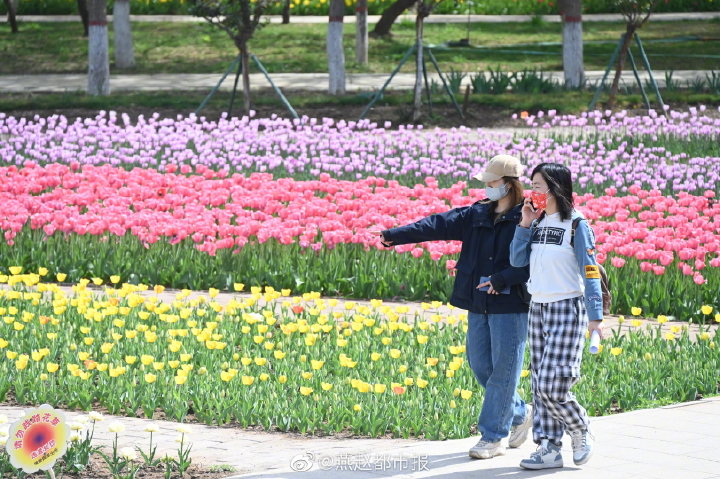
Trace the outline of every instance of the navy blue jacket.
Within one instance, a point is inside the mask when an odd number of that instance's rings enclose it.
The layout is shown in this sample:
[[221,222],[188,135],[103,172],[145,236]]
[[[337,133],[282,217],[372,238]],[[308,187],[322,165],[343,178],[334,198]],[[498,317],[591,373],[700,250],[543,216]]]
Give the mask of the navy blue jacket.
[[[527,312],[528,308],[521,291],[529,277],[529,267],[511,267],[509,258],[510,246],[521,217],[521,204],[506,212],[494,225],[491,213],[497,204],[487,201],[483,201],[442,213],[429,216],[409,225],[393,228],[382,232],[385,240],[395,245],[437,240],[462,240],[462,248],[456,267],[456,276],[453,291],[449,302],[454,306],[476,313],[497,314],[520,313]],[[510,294],[491,295],[477,289],[481,276],[489,276],[494,289],[500,291],[510,286]]]

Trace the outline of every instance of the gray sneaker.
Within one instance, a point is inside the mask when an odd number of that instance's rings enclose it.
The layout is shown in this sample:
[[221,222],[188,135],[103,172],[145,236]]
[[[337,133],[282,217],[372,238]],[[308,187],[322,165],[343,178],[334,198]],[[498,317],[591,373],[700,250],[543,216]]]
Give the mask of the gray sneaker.
[[593,453],[594,437],[590,430],[585,430],[569,432],[572,441],[573,457],[574,465],[582,465],[588,462]]
[[519,466],[525,469],[536,470],[554,468],[563,468],[563,463],[560,446],[554,444],[547,439],[543,439],[535,452],[531,454],[530,458],[522,460]]
[[521,424],[511,426],[508,442],[509,448],[516,448],[522,445],[526,440],[528,436],[528,433],[533,423],[532,406],[528,404],[526,407],[526,414],[525,418]]
[[488,459],[496,456],[505,454],[505,448],[502,446],[501,441],[491,442],[480,439],[476,445],[469,450],[469,456],[478,459]]

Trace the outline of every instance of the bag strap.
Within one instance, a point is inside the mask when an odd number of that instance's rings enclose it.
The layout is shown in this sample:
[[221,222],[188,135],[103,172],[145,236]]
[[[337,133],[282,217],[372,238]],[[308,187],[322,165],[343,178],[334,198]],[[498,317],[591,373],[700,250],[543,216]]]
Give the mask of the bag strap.
[[576,217],[572,222],[571,232],[570,245],[572,247],[574,247],[574,243],[575,233],[577,228],[579,224],[583,219],[582,217]]

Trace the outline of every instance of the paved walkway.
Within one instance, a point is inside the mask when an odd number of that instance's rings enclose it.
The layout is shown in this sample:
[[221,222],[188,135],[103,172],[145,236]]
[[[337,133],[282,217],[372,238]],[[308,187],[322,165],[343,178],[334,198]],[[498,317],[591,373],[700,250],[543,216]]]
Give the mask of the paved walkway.
[[[223,74],[184,74],[143,74],[111,75],[110,82],[111,92],[162,91],[210,91],[220,79]],[[87,73],[77,74],[2,75],[0,75],[0,93],[30,93],[51,92],[56,93],[80,91],[87,91]],[[296,91],[309,91],[326,92],[328,87],[328,73],[276,73],[271,75],[273,80],[278,87],[287,92]],[[346,78],[346,87],[348,92],[372,92],[380,89],[390,75],[386,73],[379,74],[348,74]],[[684,85],[689,81],[699,78],[705,79],[711,72],[699,70],[675,70],[672,75],[673,81]],[[410,90],[414,87],[415,75],[411,73],[400,73],[392,80],[388,90]],[[270,85],[262,74],[254,73],[250,75],[252,90],[269,89]],[[593,85],[601,79],[605,71],[585,71],[588,85]],[[632,72],[624,71],[622,77],[622,83],[632,86],[637,86]],[[654,71],[655,78],[661,89],[665,86],[665,70]],[[542,72],[546,76],[563,82],[563,72]],[[220,90],[228,91],[232,89],[233,78],[227,77]],[[470,84],[470,78],[477,73],[466,73],[463,83],[463,87]],[[641,71],[640,76],[644,85],[649,78],[645,71]],[[428,76],[439,84],[440,80],[436,73]],[[612,82],[613,71],[606,82]]]
[[[426,19],[425,23],[465,23],[469,21],[473,23],[518,23],[531,21],[535,16],[529,15],[469,15],[457,15],[435,14]],[[671,21],[708,20],[720,17],[720,12],[687,12],[683,13],[657,13],[652,15],[651,21]],[[131,15],[131,21],[156,22],[180,22],[203,23],[204,19],[186,15]],[[79,21],[79,15],[20,15],[16,18],[21,22],[68,22]],[[582,17],[584,22],[618,22],[624,20],[620,14],[586,14]],[[291,16],[291,23],[309,23],[316,24],[328,22],[328,16]],[[562,20],[559,15],[541,15],[543,21],[554,23],[558,23]],[[415,16],[406,14],[399,17],[397,21],[415,21]],[[270,23],[281,23],[281,17],[276,15],[266,16]],[[380,17],[379,15],[369,15],[367,21],[371,24],[377,23]],[[345,22],[352,22],[354,17],[346,14]],[[0,24],[8,21],[4,15],[0,20]],[[108,21],[112,21],[112,15],[108,15]]]
[[[481,479],[504,477],[529,478],[551,473],[557,478],[612,479],[720,479],[720,397],[665,407],[594,418],[592,423],[597,440],[595,456],[583,467],[573,466],[569,440],[564,440],[563,455],[566,467],[546,472],[528,472],[518,468],[519,461],[535,449],[530,440],[516,450],[508,450],[507,455],[483,461],[469,459],[466,452],[478,438],[440,441],[389,439],[342,439],[305,437],[295,434],[253,432],[233,428],[193,425],[189,438],[193,444],[192,457],[194,462],[207,466],[225,464],[233,466],[236,472],[227,474],[235,478],[283,478],[326,479],[392,477],[396,478]],[[119,436],[119,447],[138,446],[145,448],[150,435],[143,430],[151,423],[157,424],[161,430],[153,435],[160,454],[174,454],[178,446],[176,423],[132,418],[106,416],[96,427],[95,444],[109,446],[114,436],[107,431],[110,421],[120,421],[127,428]],[[11,422],[21,415],[22,408],[0,406],[0,414],[5,414]],[[84,414],[72,412],[67,414],[71,420]]]

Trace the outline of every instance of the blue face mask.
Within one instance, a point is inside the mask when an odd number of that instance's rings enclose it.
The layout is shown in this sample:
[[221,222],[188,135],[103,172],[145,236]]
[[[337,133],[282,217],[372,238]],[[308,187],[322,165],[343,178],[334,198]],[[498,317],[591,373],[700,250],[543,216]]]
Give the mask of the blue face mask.
[[509,191],[509,185],[506,183],[499,187],[486,187],[485,190],[487,198],[491,201],[498,201],[507,195]]

